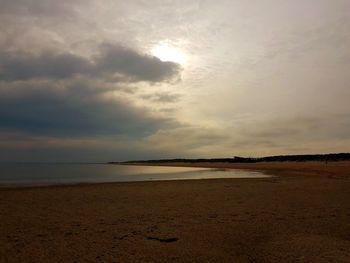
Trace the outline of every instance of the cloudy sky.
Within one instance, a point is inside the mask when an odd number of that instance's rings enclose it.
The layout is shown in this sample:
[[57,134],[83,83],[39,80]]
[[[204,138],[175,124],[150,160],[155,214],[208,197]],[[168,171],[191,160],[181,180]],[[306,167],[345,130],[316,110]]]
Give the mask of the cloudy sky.
[[192,0],[126,0],[0,0],[0,161],[101,161],[185,157],[208,157],[257,156],[283,154],[350,152],[350,0],[298,0],[292,1],[270,0]]

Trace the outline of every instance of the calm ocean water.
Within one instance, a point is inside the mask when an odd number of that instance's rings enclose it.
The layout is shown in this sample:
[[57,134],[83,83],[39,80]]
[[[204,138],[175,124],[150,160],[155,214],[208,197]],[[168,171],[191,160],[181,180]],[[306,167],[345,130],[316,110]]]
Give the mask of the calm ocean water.
[[105,164],[30,164],[26,163],[20,164],[15,164],[0,164],[0,186],[35,185],[65,184],[76,183],[111,182],[149,181],[154,180],[172,180],[195,179],[224,178],[263,178],[269,176],[261,172],[242,170],[215,169],[197,168],[170,167],[144,166],[113,165]]

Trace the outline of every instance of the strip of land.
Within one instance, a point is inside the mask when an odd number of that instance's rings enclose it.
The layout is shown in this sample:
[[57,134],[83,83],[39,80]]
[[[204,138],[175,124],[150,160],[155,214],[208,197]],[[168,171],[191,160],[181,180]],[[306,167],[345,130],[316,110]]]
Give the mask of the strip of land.
[[309,162],[268,162],[246,163],[215,162],[207,162],[153,162],[152,163],[140,162],[126,163],[129,165],[163,166],[180,167],[194,167],[211,168],[234,169],[238,169],[255,170],[273,173],[274,174],[280,173],[285,174],[292,174],[290,173],[300,174],[328,176],[350,176],[350,161],[321,162],[317,161]]
[[258,179],[225,179],[94,184],[71,186],[34,187],[0,190],[0,262],[322,262],[350,262],[350,161],[338,162],[270,162],[248,163],[164,163],[152,165],[161,165],[247,169],[260,170],[277,175],[277,177]]

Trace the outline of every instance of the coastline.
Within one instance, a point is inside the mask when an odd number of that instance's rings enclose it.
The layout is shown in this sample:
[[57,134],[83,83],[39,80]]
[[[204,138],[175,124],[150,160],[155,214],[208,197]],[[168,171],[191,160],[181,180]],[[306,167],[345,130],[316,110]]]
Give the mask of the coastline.
[[327,162],[317,161],[293,162],[287,161],[285,162],[268,162],[246,163],[239,163],[217,162],[197,162],[193,163],[181,162],[176,162],[146,163],[140,162],[128,163],[125,165],[134,165],[157,166],[184,167],[218,168],[227,169],[240,169],[249,170],[264,171],[273,173],[278,174],[285,172],[289,173],[293,172],[300,173],[306,175],[329,175],[350,176],[350,161],[331,161]]
[[[0,262],[168,262],[296,262],[348,262],[350,258],[350,190],[349,162],[327,163],[329,164],[311,163],[258,164],[249,165],[249,169],[269,171],[279,176],[270,178],[252,179],[217,179],[105,183],[0,189]],[[246,165],[227,165],[220,164],[218,168],[231,168],[248,169]]]

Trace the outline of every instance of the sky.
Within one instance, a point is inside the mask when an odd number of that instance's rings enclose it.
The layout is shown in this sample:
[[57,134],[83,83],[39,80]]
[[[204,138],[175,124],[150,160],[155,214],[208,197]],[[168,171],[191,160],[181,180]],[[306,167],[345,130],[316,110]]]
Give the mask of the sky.
[[350,0],[298,0],[292,1],[270,0],[192,0],[126,0],[0,0],[0,161],[114,161],[168,158],[200,158],[343,152],[350,152]]

